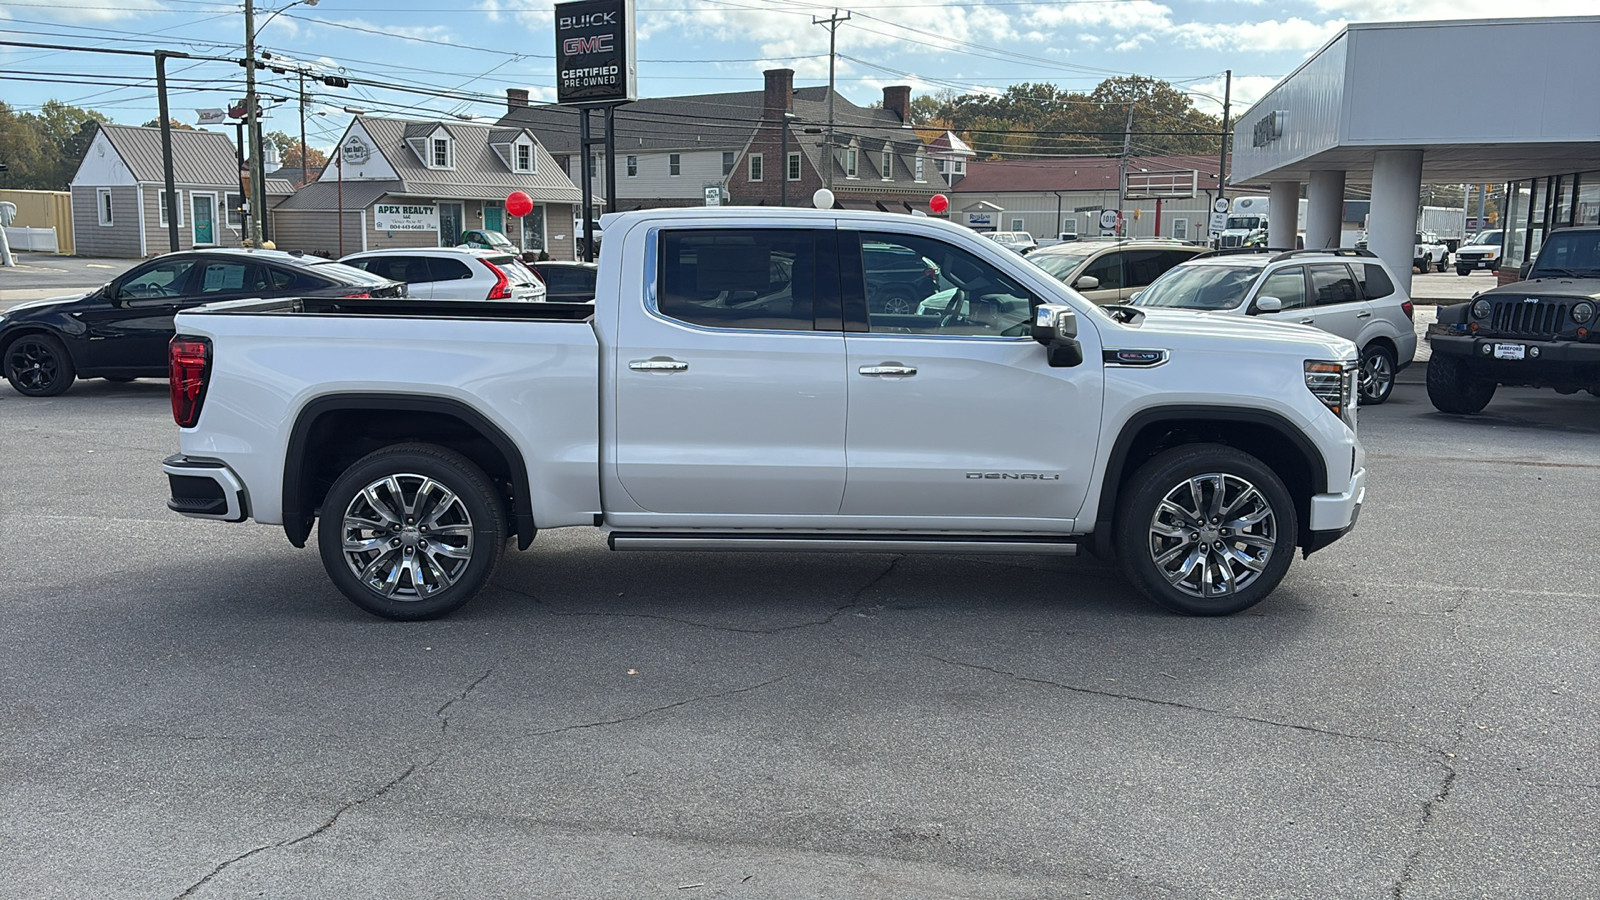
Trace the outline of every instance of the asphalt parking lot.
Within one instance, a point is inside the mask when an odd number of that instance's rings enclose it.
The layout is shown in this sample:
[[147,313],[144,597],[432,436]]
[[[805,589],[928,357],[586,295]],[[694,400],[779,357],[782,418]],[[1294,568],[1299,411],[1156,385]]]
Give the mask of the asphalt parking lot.
[[1093,559],[608,553],[597,530],[544,531],[530,552],[508,554],[490,591],[447,621],[394,625],[362,614],[326,582],[314,551],[292,549],[277,528],[188,521],[167,512],[159,460],[177,447],[164,382],[82,382],[61,398],[28,401],[0,384],[0,526],[5,536],[0,645],[0,766],[0,898],[441,897],[1568,898],[1600,895],[1600,677],[1597,673],[1600,399],[1505,388],[1483,417],[1437,415],[1415,382],[1361,416],[1371,469],[1369,502],[1352,536],[1294,567],[1273,598],[1237,618],[1193,621],[1159,612]]

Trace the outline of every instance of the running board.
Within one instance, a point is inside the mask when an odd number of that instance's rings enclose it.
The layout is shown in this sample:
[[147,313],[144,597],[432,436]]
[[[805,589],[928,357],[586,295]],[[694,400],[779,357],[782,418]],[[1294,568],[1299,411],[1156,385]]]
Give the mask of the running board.
[[611,550],[680,550],[713,551],[925,553],[986,554],[1038,554],[1074,556],[1078,553],[1078,538],[1062,536],[868,534],[825,534],[668,532],[610,532],[608,539]]

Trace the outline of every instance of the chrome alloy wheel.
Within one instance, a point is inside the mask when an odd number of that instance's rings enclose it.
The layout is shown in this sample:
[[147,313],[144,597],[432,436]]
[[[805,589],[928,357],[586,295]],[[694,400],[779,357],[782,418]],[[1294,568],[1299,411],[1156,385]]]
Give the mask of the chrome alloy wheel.
[[1395,376],[1394,367],[1386,353],[1374,352],[1368,354],[1362,362],[1359,373],[1359,388],[1361,400],[1371,402],[1381,402],[1386,399],[1391,389]]
[[1192,477],[1170,490],[1158,506],[1149,526],[1148,547],[1153,563],[1169,584],[1183,593],[1202,599],[1228,596],[1251,585],[1268,566],[1277,540],[1276,518],[1268,498],[1250,482],[1231,474],[1205,474]]
[[468,567],[473,555],[473,524],[463,501],[445,485],[425,475],[395,473],[368,484],[352,499],[344,513],[342,551],[348,568],[366,587],[386,597],[399,600],[424,600],[453,585]]

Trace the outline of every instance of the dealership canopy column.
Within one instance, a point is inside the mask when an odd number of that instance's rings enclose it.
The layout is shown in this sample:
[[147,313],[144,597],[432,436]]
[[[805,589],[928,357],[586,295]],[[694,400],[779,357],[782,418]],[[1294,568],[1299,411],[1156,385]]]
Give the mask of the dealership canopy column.
[[1327,249],[1339,247],[1345,185],[1345,171],[1316,170],[1310,173],[1306,222],[1306,248]]
[[1268,247],[1294,250],[1296,243],[1300,185],[1299,181],[1273,181],[1270,188],[1268,214]]
[[[1460,185],[1544,180],[1579,197],[1587,183],[1574,174],[1595,169],[1600,156],[1600,103],[1595,102],[1594,58],[1600,43],[1600,15],[1467,21],[1351,24],[1276,85],[1236,121],[1230,183],[1237,194],[1270,192],[1271,246],[1288,246],[1283,230],[1297,206],[1281,207],[1278,196],[1291,184],[1311,182],[1307,211],[1307,246],[1335,246],[1343,180],[1352,180],[1352,199],[1363,199],[1363,187],[1371,185],[1371,212],[1367,224],[1369,246],[1408,284],[1419,211],[1420,184]],[[1543,223],[1585,221],[1576,199],[1565,210],[1547,203],[1536,212],[1510,203],[1500,212]],[[1463,60],[1502,61],[1474,80],[1468,94],[1450,94],[1448,73],[1458,72]],[[1542,232],[1528,224],[1522,231],[1507,230],[1507,265],[1532,253]]]

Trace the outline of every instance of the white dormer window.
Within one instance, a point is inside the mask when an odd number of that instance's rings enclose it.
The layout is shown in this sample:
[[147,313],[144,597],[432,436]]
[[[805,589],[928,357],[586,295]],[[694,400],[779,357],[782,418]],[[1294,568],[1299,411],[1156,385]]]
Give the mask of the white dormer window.
[[965,158],[959,158],[955,160],[954,167],[954,174],[964,174],[965,170]]
[[915,181],[919,183],[925,182],[925,166],[926,158],[920,150],[915,157],[914,166],[914,173]]
[[453,148],[453,142],[447,137],[435,136],[429,140],[429,167],[436,169],[454,169]]
[[536,171],[535,155],[532,144],[526,141],[520,141],[513,145],[513,170],[520,173],[532,173]]
[[891,180],[893,176],[893,154],[891,148],[885,147],[882,153],[882,163],[880,173],[883,180]]
[[845,168],[847,178],[858,178],[858,148],[851,147],[846,150]]

